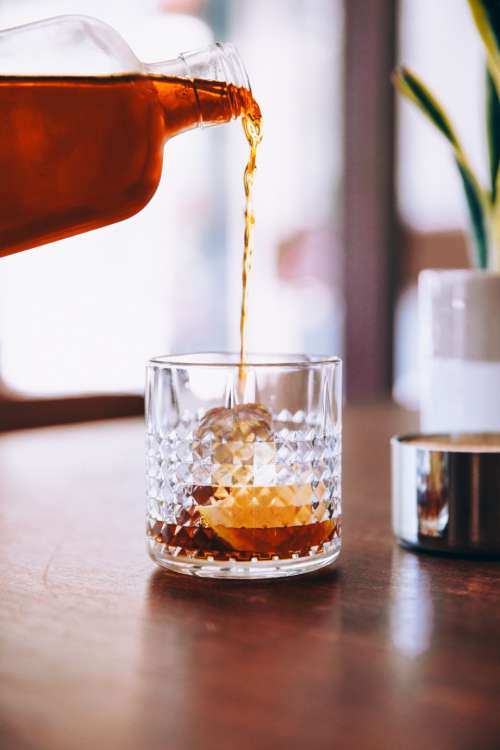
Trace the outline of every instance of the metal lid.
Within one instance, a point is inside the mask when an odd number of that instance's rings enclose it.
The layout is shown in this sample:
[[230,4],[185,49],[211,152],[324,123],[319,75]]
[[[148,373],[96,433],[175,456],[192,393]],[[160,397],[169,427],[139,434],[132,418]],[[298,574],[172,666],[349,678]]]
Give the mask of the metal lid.
[[394,533],[401,543],[429,551],[467,555],[500,555],[500,433],[470,433],[466,434],[414,434],[394,437],[391,441],[392,481],[392,521]]

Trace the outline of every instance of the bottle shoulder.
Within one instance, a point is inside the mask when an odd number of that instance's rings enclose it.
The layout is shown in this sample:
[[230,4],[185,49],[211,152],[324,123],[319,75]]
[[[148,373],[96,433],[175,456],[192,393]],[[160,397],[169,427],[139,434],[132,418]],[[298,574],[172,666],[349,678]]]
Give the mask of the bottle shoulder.
[[136,73],[142,72],[142,65],[126,42],[117,31],[104,22],[89,16],[81,15],[63,15],[0,31],[0,71],[2,75],[78,76],[102,76]]

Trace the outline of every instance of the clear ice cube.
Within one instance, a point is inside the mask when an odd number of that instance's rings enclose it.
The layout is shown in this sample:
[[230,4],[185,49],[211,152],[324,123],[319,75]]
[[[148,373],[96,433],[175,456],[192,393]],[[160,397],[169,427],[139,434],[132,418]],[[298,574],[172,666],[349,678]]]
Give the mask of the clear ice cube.
[[194,451],[210,457],[213,463],[212,477],[214,484],[221,486],[246,486],[272,479],[273,470],[269,466],[273,461],[275,452],[272,414],[261,404],[249,403],[230,408],[220,407],[209,410],[202,419],[196,431],[197,444]]
[[206,412],[197,429],[196,436],[201,441],[208,433],[212,433],[216,441],[244,442],[249,443],[257,441],[269,441],[273,439],[272,415],[267,408],[260,404],[249,403],[236,406],[232,408],[220,407],[213,408]]

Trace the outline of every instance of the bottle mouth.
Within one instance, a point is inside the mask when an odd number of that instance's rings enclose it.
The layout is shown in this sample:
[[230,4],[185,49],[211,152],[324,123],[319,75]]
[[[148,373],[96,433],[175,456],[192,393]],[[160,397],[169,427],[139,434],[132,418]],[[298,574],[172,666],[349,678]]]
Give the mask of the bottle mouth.
[[185,66],[188,77],[192,79],[206,79],[224,82],[251,91],[251,88],[248,75],[240,55],[234,44],[218,42],[204,49],[192,52],[183,53],[179,56]]
[[239,87],[242,87],[251,92],[251,87],[248,75],[242,59],[238,51],[234,45],[230,43],[221,43],[219,42],[214,45],[220,52],[220,63],[224,70],[226,78],[225,80]]

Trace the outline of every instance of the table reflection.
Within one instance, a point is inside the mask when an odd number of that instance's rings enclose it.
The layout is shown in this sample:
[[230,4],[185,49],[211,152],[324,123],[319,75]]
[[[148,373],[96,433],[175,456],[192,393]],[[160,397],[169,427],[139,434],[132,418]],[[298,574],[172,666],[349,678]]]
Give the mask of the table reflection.
[[434,611],[431,597],[429,575],[422,565],[421,559],[415,554],[395,548],[393,553],[391,569],[391,596],[389,614],[390,637],[394,645],[399,652],[411,658],[418,657],[430,648],[434,617]]
[[[204,747],[208,730],[212,746],[223,745],[230,726],[251,735],[256,747],[264,747],[271,729],[273,736],[296,736],[311,719],[316,725],[335,701],[341,686],[337,683],[339,651],[338,644],[341,574],[332,569],[308,577],[267,582],[215,581],[184,577],[162,571],[155,572],[150,578],[145,613],[142,665],[145,704],[154,747],[162,741],[175,748],[177,738],[183,737],[190,747]],[[330,725],[326,722],[318,730],[325,744],[331,736]],[[324,673],[331,674],[331,684],[325,690]],[[308,700],[304,701],[303,687],[308,684]]]

